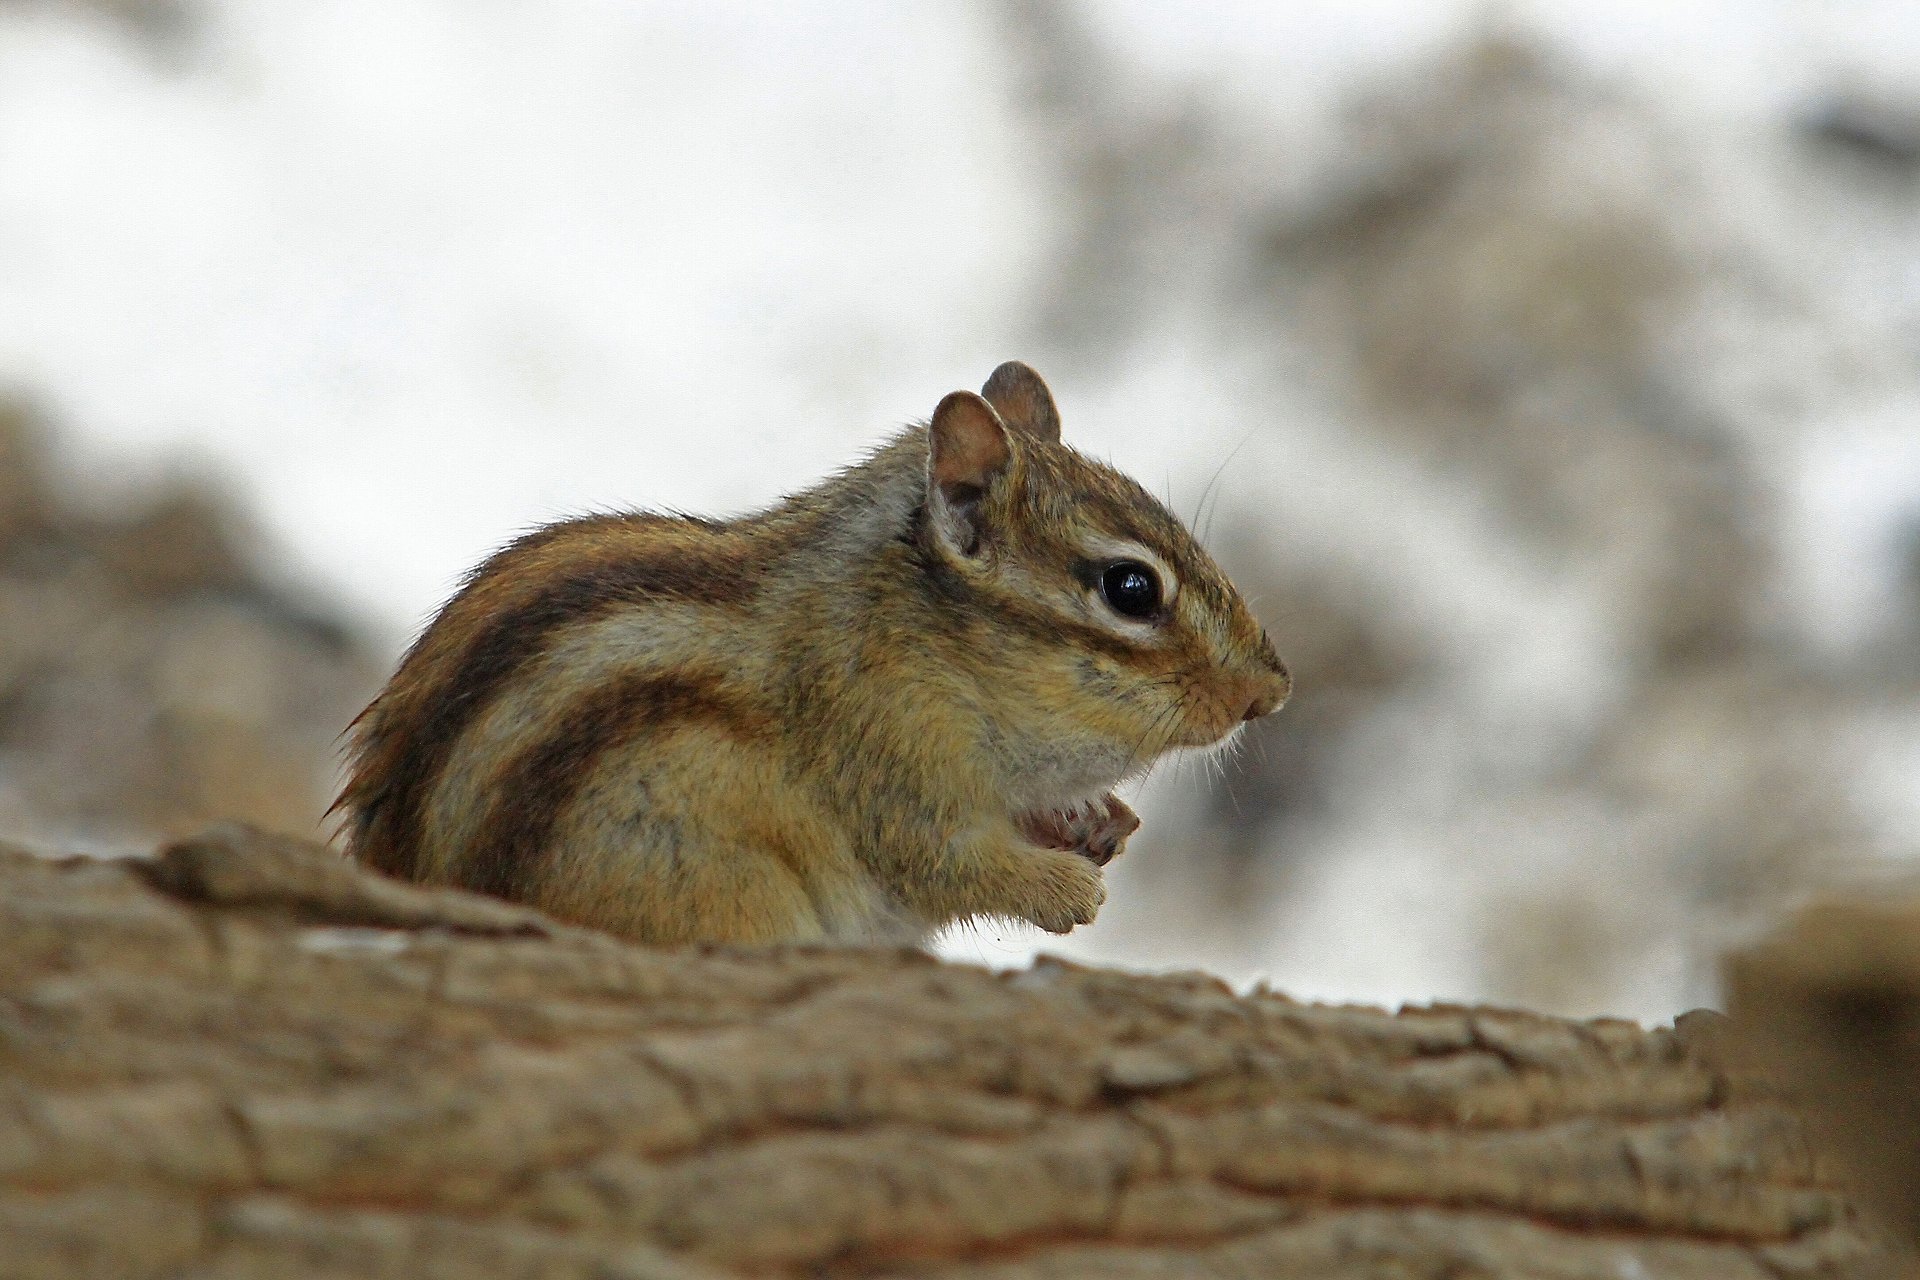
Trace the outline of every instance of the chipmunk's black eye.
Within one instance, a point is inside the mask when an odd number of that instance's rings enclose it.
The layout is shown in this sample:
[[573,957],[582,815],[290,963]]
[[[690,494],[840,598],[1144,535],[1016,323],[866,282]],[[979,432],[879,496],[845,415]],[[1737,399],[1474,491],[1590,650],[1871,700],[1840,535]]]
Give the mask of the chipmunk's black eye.
[[1108,605],[1123,616],[1140,619],[1149,618],[1157,612],[1161,603],[1161,585],[1153,568],[1136,561],[1119,561],[1107,567],[1100,577],[1101,593]]

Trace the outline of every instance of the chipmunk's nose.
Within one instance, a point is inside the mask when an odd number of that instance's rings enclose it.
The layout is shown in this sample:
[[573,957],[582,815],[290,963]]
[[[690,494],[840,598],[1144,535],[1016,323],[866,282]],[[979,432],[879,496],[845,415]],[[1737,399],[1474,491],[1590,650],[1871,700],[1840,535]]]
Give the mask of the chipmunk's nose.
[[1270,669],[1257,678],[1250,700],[1242,718],[1247,721],[1255,720],[1278,710],[1287,701],[1291,691],[1291,676],[1284,663],[1273,657]]

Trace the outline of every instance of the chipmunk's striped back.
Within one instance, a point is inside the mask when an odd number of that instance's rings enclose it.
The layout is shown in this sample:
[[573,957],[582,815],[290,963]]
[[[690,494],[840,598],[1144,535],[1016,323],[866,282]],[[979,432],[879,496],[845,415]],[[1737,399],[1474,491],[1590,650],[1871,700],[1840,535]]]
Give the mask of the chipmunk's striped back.
[[[484,563],[407,654],[390,685],[356,722],[355,764],[341,804],[351,808],[355,855],[376,868],[410,879],[451,882],[494,894],[522,896],[547,837],[593,756],[661,721],[685,717],[709,719],[742,733],[765,728],[768,712],[726,678],[727,645],[719,641],[756,596],[785,539],[775,526],[635,514],[599,516],[552,525],[528,534]],[[651,620],[652,645],[617,647],[620,624]]]

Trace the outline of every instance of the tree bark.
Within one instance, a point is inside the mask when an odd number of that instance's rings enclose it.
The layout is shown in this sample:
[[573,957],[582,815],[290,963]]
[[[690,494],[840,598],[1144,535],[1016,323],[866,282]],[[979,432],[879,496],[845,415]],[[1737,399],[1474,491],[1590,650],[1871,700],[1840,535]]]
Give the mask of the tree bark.
[[56,861],[0,850],[0,1274],[24,1277],[707,1278],[739,1276],[1088,1277],[1829,1277],[1876,1274],[1876,1249],[1783,1104],[1738,1085],[1695,1048],[1702,1020],[1660,1030],[1460,1006],[1384,1011],[1304,1005],[1274,994],[1238,996],[1207,976],[1138,976],[1048,962],[1002,975],[900,952],[640,950],[495,901],[381,881],[317,846],[230,828],[135,862]]

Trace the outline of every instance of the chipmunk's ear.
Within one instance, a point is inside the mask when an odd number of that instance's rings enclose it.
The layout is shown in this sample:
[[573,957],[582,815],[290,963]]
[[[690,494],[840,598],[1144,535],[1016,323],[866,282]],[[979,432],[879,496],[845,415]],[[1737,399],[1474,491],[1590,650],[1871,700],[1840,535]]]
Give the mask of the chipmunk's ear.
[[992,406],[979,395],[963,391],[950,393],[938,404],[929,426],[928,479],[929,512],[936,535],[960,555],[977,555],[981,540],[980,507],[989,487],[1006,469],[1011,454],[1006,428]]
[[1061,435],[1061,424],[1055,404],[1048,388],[1037,372],[1023,362],[1009,360],[995,370],[983,388],[982,395],[992,405],[1008,428],[1046,442],[1059,442]]

